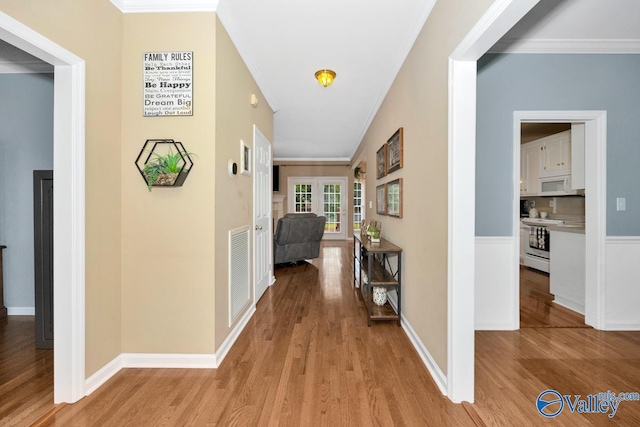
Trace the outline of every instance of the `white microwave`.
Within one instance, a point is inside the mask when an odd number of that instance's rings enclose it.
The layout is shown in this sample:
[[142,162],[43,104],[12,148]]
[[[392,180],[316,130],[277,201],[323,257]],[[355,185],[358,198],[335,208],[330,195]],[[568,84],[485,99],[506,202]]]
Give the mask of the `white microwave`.
[[578,190],[572,189],[571,184],[571,175],[565,175],[556,177],[542,178],[540,180],[540,195],[543,196],[574,195],[580,194]]

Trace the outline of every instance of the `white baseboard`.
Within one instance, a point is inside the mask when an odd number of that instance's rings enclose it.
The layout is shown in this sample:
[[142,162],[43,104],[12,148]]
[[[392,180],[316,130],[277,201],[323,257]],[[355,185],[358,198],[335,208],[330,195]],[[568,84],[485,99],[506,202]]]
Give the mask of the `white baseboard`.
[[7,315],[12,316],[25,315],[34,316],[35,314],[35,307],[7,307]]
[[168,354],[146,353],[122,353],[116,357],[91,376],[85,382],[85,396],[92,393],[106,382],[123,368],[157,368],[192,369],[216,369],[220,364],[256,310],[255,306],[252,306],[243,316],[224,341],[220,347],[216,354]]
[[[401,318],[401,324],[404,330],[430,374],[432,378],[440,390],[443,395],[447,396],[447,378],[441,370],[426,347],[422,342],[415,331],[411,326],[406,317],[402,313]],[[397,313],[397,302],[390,298],[387,298],[390,304]]]
[[558,297],[557,294],[554,298],[554,303],[583,315],[585,314],[585,307],[578,304],[574,302],[561,297]]
[[219,348],[215,355],[218,365],[223,361],[226,356],[228,352],[255,312],[256,308],[255,303],[247,311],[238,322],[231,332],[223,342]]
[[514,330],[512,322],[504,323],[481,323],[475,322],[475,331],[512,331]]
[[604,330],[609,331],[640,331],[640,323],[606,323],[605,326]]
[[120,355],[122,362],[122,368],[167,368],[190,369],[213,369],[217,368],[216,358],[216,354],[169,354],[147,353],[124,353]]
[[118,356],[108,363],[95,373],[88,378],[85,382],[85,395],[88,396],[101,386],[122,369],[122,355],[118,355]]

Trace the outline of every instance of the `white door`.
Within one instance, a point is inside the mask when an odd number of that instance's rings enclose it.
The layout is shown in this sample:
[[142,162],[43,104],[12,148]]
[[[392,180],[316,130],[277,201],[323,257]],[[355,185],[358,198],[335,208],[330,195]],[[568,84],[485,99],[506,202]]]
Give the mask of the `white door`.
[[273,233],[271,229],[272,206],[271,173],[271,145],[254,124],[254,160],[253,164],[254,178],[254,300],[256,304],[268,287],[272,276],[272,239]]
[[346,239],[349,219],[347,213],[347,178],[343,177],[290,177],[288,181],[289,207],[288,211],[294,213],[312,213],[326,217],[325,229],[323,239]]

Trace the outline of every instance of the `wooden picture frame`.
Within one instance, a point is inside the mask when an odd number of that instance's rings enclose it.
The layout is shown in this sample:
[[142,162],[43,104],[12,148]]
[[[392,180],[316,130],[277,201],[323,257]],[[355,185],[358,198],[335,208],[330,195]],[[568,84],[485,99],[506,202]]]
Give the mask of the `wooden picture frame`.
[[402,218],[402,177],[386,184],[386,215],[393,216],[393,217]]
[[376,187],[376,213],[382,215],[386,215],[386,183]]
[[387,175],[403,167],[403,129],[401,126],[387,142],[387,155],[386,169]]
[[241,164],[240,171],[242,175],[247,175],[247,176],[251,174],[251,148],[241,139]]
[[386,167],[387,161],[387,145],[385,144],[377,151],[376,158],[376,174],[377,180],[387,175],[387,171]]

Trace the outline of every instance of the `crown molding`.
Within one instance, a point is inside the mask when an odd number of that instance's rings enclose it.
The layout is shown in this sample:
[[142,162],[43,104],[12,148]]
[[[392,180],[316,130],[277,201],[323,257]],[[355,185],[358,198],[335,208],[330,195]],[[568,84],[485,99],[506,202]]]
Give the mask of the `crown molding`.
[[228,4],[230,0],[220,0],[217,9],[217,15],[226,31],[229,35],[236,48],[259,88],[266,101],[274,112],[279,109],[277,101],[275,97],[266,82],[254,60],[254,57],[241,31],[234,14]]
[[110,0],[122,13],[160,13],[183,12],[215,12],[218,6],[219,0]]
[[367,118],[361,129],[357,143],[350,154],[349,159],[352,159],[370,126],[393,83],[412,48],[418,36],[425,24],[437,0],[424,0],[418,2],[415,12],[412,14],[413,18],[408,24],[408,30],[404,40],[397,50],[397,55],[391,63],[395,65],[387,76],[382,76],[386,81],[375,102],[371,109]]
[[50,74],[54,73],[54,68],[52,65],[42,61],[0,61],[0,74],[24,74],[29,73]]
[[350,164],[351,160],[349,157],[325,157],[321,158],[307,157],[274,157],[272,162],[309,162],[313,163],[326,162],[338,162],[343,164],[347,163]]
[[640,40],[636,39],[531,39],[527,40],[515,39],[500,39],[487,53],[534,53],[541,54],[545,53],[550,54],[636,54],[640,53]]

